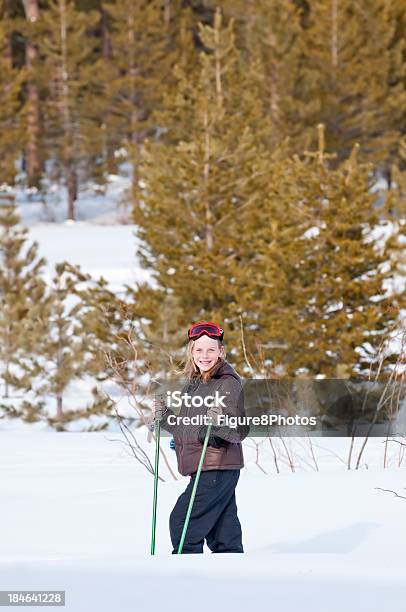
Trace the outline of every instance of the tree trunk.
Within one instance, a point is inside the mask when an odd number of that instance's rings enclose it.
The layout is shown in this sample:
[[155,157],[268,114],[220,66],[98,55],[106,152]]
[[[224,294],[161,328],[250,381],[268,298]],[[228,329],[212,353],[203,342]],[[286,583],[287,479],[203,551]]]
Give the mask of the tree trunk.
[[60,7],[60,29],[61,61],[60,68],[61,92],[60,109],[64,133],[64,172],[67,190],[68,190],[68,205],[67,218],[74,221],[75,211],[75,203],[77,198],[78,186],[77,176],[75,166],[75,159],[74,128],[69,104],[70,92],[70,76],[68,62],[68,43],[67,38],[68,34],[67,11],[65,0],[62,0]]
[[[119,144],[114,136],[108,128],[108,125],[106,119],[111,111],[110,107],[102,112],[101,121],[101,128],[103,131],[103,157],[105,161],[105,167],[108,173],[117,173],[117,169],[118,165],[115,156],[115,152]],[[110,61],[112,54],[112,45],[109,27],[109,20],[107,11],[102,7],[100,8],[101,16],[102,57],[106,62]]]
[[210,200],[210,192],[209,185],[211,165],[210,166],[211,156],[211,137],[207,109],[204,114],[205,147],[204,160],[203,174],[206,196],[205,209],[206,243],[206,247],[209,252],[213,250],[213,217]]
[[331,62],[334,69],[336,69],[338,65],[338,0],[332,0],[331,5]]
[[70,166],[67,171],[67,179],[68,201],[68,205],[67,218],[70,220],[74,220],[75,216],[75,204],[77,197],[78,186],[77,185],[77,177],[74,168]]
[[101,24],[102,46],[102,51],[103,59],[107,60],[111,58],[111,42],[109,34],[107,12],[102,6],[100,10],[101,12]]
[[[40,104],[38,88],[35,78],[35,66],[38,56],[38,48],[34,42],[27,40],[26,45],[26,66],[28,75],[27,82],[27,105],[28,109],[27,120],[27,149],[26,158],[28,185],[38,187],[43,167],[40,150]],[[34,22],[38,20],[39,16],[39,9],[38,0],[23,0],[24,9],[26,18],[29,22]]]
[[57,404],[56,409],[57,407],[57,419],[56,430],[59,431],[63,431],[64,428],[63,423],[63,398],[62,393],[57,393],[56,398]]
[[133,199],[135,209],[139,203],[139,173],[140,151],[140,139],[139,128],[140,110],[138,102],[137,80],[139,72],[137,64],[133,41],[136,35],[134,29],[135,18],[132,11],[128,14],[127,27],[127,36],[129,48],[128,73],[130,80],[130,85],[129,98],[131,99],[132,109],[130,119],[131,144],[130,151],[132,167]]

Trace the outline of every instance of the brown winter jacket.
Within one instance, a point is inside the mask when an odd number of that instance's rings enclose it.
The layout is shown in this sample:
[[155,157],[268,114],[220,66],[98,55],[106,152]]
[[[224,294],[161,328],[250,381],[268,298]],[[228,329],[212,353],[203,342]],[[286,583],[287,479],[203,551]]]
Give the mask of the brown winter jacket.
[[[213,371],[211,378],[208,382],[204,382],[199,378],[193,379],[183,388],[182,393],[186,392],[192,396],[200,396],[215,395],[217,390],[219,395],[224,396],[223,403],[227,406],[222,408],[222,413],[231,416],[245,416],[243,399],[242,386],[239,376],[228,362],[221,360]],[[203,407],[186,406],[183,401],[180,410],[174,411],[168,409],[165,413],[160,427],[172,433],[175,441],[178,469],[182,475],[190,475],[196,472],[202,450],[202,443],[197,439],[201,425],[170,425],[166,422],[170,413],[181,417],[207,413],[208,409],[203,403]],[[241,469],[244,465],[241,441],[247,436],[249,429],[245,424],[234,428],[223,426],[212,426],[212,433],[230,443],[226,447],[216,448],[209,446],[207,447],[202,470],[228,469]]]

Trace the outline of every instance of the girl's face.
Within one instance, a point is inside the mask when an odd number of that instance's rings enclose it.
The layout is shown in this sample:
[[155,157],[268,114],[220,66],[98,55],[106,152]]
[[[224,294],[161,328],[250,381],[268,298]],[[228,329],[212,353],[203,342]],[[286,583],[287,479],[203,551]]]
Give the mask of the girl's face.
[[217,340],[209,337],[207,335],[203,335],[195,341],[192,350],[192,355],[196,366],[202,371],[208,371],[218,360],[223,351]]

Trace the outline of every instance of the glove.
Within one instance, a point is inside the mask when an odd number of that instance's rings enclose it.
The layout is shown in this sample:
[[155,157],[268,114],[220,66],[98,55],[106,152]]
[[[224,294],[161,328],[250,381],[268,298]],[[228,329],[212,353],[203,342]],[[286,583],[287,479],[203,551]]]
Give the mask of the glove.
[[168,408],[167,407],[164,401],[161,399],[154,398],[153,405],[154,420],[162,420]]
[[222,414],[222,411],[221,407],[214,406],[214,407],[209,408],[207,412],[207,416],[210,418],[213,425],[218,425],[218,416]]
[[[225,448],[229,446],[229,442],[214,434],[210,434],[208,442],[208,446],[218,449],[221,448]],[[201,444],[204,444],[207,429],[206,425],[200,428],[198,435],[198,439]]]

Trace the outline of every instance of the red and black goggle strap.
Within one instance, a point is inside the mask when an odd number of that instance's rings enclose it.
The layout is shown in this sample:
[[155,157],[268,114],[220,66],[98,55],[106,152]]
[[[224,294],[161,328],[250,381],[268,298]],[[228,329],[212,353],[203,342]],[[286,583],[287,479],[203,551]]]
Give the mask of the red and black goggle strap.
[[214,323],[210,322],[202,322],[192,325],[188,332],[188,336],[189,340],[194,340],[205,334],[210,337],[218,339],[222,342],[224,335],[224,330]]

